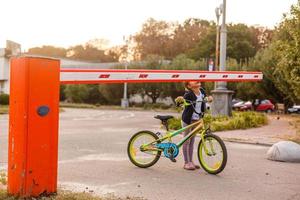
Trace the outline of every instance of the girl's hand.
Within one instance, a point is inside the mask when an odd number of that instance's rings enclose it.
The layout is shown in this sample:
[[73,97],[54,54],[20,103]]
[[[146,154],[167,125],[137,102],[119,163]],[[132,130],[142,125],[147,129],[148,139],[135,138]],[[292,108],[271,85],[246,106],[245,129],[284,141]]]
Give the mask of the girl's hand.
[[183,96],[178,96],[175,100],[176,105],[179,106],[184,103],[184,99]]
[[207,102],[211,103],[213,101],[213,97],[211,96],[209,96],[206,98]]

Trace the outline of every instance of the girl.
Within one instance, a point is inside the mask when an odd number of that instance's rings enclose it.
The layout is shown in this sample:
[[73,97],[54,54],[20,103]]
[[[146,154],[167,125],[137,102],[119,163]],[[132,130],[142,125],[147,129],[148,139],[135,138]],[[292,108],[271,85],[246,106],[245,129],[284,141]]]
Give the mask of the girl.
[[[185,108],[182,114],[182,127],[184,127],[201,119],[206,108],[206,106],[204,100],[206,96],[206,94],[203,88],[201,88],[201,83],[197,81],[189,81],[185,83],[185,85],[186,91],[183,98],[189,103],[192,105],[190,105],[185,107]],[[193,153],[195,137],[194,135],[193,137],[183,144],[184,166],[183,168],[187,170],[193,170],[201,168],[199,166],[194,164],[193,161]],[[184,136],[186,136],[191,130],[189,129],[183,132]]]

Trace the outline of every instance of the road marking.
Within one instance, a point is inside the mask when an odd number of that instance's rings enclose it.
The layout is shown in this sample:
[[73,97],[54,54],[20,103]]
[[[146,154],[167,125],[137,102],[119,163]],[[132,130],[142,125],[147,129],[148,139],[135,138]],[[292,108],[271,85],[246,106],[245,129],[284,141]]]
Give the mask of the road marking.
[[73,163],[91,161],[112,161],[117,162],[128,161],[128,157],[127,159],[126,155],[116,154],[89,154],[84,156],[78,157],[74,159],[67,160],[63,160],[59,161],[59,164]]

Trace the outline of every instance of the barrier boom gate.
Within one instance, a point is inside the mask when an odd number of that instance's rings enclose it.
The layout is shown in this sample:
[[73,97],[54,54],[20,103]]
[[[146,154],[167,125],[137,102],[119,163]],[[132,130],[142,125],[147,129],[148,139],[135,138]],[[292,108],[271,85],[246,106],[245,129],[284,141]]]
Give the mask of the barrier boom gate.
[[60,84],[102,83],[147,82],[180,82],[189,80],[210,81],[260,81],[262,78],[262,73],[258,72],[216,72],[194,71],[179,70],[175,71],[169,70],[96,70],[60,69],[60,64],[59,60],[43,58],[25,57],[11,59],[10,99],[9,122],[8,175],[8,193],[16,196],[29,197],[38,196],[42,194],[56,193],[57,187],[58,143],[59,100],[59,90]]
[[234,71],[216,72],[212,72],[192,70],[100,70],[78,69],[61,69],[60,72],[60,80],[62,84],[95,83],[116,83],[133,82],[137,83],[142,82],[179,82],[195,80],[203,82],[206,81],[233,81],[237,82],[242,81],[260,81],[263,76],[261,72],[246,72]]

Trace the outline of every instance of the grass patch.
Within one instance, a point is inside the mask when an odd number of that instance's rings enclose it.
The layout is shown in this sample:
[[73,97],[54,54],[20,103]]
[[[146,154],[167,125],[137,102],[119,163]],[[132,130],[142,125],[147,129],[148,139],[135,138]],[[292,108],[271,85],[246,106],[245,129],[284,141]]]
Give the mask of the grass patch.
[[97,108],[97,106],[91,104],[75,103],[69,103],[61,102],[60,105],[60,107],[69,108]]
[[13,197],[7,194],[7,191],[3,189],[1,190],[0,188],[0,199],[3,200],[143,200],[143,198],[133,197],[120,198],[113,195],[108,196],[104,197],[99,197],[94,195],[90,193],[83,192],[81,193],[77,193],[69,191],[60,191],[56,194],[49,196],[45,197],[33,198],[21,198]]
[[0,105],[0,114],[8,114],[9,110],[9,107],[6,105]]
[[7,176],[5,171],[0,171],[0,185],[6,185],[7,183]]
[[[233,116],[232,117],[222,116],[212,117],[212,115],[208,114],[205,115],[204,119],[205,123],[210,123],[211,125],[211,130],[215,132],[220,131],[230,130],[243,129],[253,128],[262,126],[268,124],[268,120],[266,115],[264,113],[252,112],[233,112]],[[169,127],[174,130],[181,128],[181,118],[175,118],[168,121],[170,122]]]

